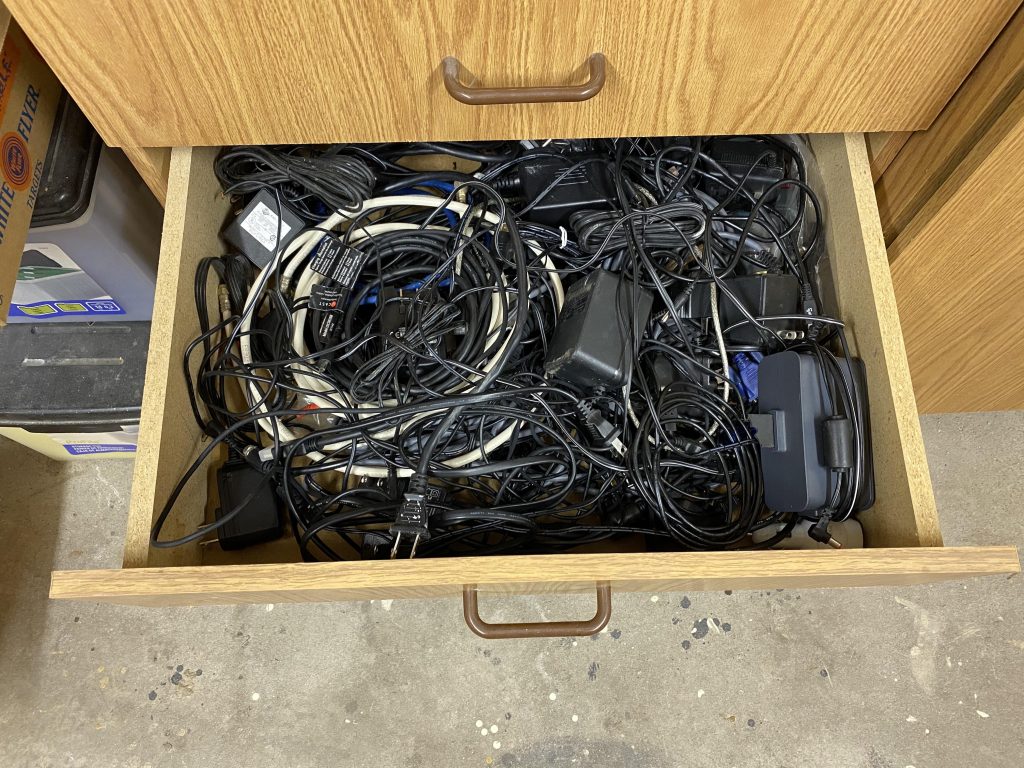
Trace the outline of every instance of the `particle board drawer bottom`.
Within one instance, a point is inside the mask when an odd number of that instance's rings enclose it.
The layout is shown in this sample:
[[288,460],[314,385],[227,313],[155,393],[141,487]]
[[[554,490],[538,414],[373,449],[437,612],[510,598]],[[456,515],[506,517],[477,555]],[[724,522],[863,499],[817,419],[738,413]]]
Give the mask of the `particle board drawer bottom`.
[[[202,440],[190,411],[181,366],[184,348],[198,333],[193,294],[195,267],[199,258],[220,252],[217,235],[228,208],[211,170],[216,148],[180,148],[173,151],[140,436],[122,568],[118,570],[54,572],[50,597],[156,606],[454,596],[468,585],[494,592],[556,592],[590,590],[600,583],[620,591],[834,587],[909,584],[1020,571],[1014,547],[943,548],[863,137],[859,134],[830,134],[811,137],[828,214],[827,239],[828,273],[837,306],[858,355],[866,362],[876,477],[876,505],[861,516],[867,548],[856,550],[693,552],[629,552],[326,563],[300,563],[296,548],[286,541],[231,554],[198,545],[168,551],[149,547],[150,526],[185,468],[201,449]],[[207,514],[206,475],[201,470],[180,497],[173,523],[165,529],[168,537],[193,529]]]

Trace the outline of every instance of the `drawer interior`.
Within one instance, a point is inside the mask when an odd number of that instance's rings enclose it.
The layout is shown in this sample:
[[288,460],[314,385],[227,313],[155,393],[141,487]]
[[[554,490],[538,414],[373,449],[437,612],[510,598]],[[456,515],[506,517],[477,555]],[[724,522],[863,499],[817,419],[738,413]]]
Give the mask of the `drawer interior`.
[[[828,269],[838,315],[845,322],[853,353],[866,363],[875,469],[876,501],[872,509],[860,515],[867,547],[929,547],[942,545],[874,197],[863,137],[857,134],[814,135],[809,142],[821,176],[817,181],[826,207]],[[276,563],[300,560],[298,550],[290,538],[229,554],[214,544],[194,544],[172,549],[153,549],[149,543],[151,524],[182,474],[205,444],[190,410],[182,367],[185,348],[200,332],[194,308],[194,277],[199,259],[222,252],[218,234],[229,211],[229,201],[221,192],[212,168],[217,148],[174,149],[171,168],[151,347],[124,563],[126,568],[244,563]],[[168,539],[188,533],[207,518],[209,472],[199,471],[183,491],[162,535]]]

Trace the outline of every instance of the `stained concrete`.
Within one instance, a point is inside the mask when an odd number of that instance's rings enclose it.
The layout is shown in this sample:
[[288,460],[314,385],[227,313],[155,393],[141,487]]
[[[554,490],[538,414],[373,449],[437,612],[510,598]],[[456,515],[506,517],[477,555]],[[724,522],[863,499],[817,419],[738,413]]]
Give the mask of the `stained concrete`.
[[[5,442],[0,447],[4,491],[0,506],[0,538],[6,558],[0,582],[0,766],[444,766],[862,766],[866,768],[1019,767],[1024,761],[1024,593],[1020,578],[997,577],[913,588],[616,595],[610,630],[594,639],[483,642],[466,630],[455,601],[409,601],[164,610],[47,602],[49,570],[117,566],[130,483],[129,463],[58,465]],[[1024,413],[927,417],[922,421],[947,545],[1024,543]],[[532,598],[485,602],[484,611],[505,619],[582,614],[591,607],[586,597]]]

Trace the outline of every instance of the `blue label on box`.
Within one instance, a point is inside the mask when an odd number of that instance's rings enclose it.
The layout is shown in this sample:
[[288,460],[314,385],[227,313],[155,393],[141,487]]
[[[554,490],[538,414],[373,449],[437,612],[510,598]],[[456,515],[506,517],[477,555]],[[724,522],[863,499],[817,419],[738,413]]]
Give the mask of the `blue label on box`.
[[13,317],[29,317],[34,319],[63,317],[68,316],[87,316],[121,314],[125,314],[124,308],[117,302],[111,299],[101,299],[99,300],[79,300],[39,302],[31,304],[12,304],[9,314]]
[[137,446],[130,444],[118,444],[66,443],[64,446],[68,453],[75,456],[90,454],[113,453],[136,452]]

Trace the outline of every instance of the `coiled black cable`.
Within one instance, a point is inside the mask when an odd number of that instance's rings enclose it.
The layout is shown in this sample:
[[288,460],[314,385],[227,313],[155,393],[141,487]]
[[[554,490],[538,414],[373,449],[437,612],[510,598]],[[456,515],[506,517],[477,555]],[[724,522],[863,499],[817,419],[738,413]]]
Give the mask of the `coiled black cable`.
[[725,548],[738,545],[751,530],[763,507],[763,486],[757,442],[738,412],[708,389],[682,380],[661,393],[654,410],[643,412],[630,447],[629,464],[631,478],[641,496],[667,531],[681,544],[694,549]]
[[282,199],[309,220],[315,220],[335,211],[354,211],[373,191],[377,176],[362,158],[353,155],[327,153],[310,149],[254,146],[228,147],[219,154],[214,165],[215,174],[225,190],[233,194],[246,195],[270,186],[278,188]]

